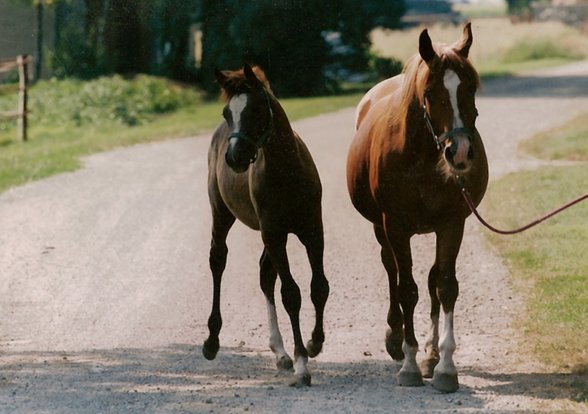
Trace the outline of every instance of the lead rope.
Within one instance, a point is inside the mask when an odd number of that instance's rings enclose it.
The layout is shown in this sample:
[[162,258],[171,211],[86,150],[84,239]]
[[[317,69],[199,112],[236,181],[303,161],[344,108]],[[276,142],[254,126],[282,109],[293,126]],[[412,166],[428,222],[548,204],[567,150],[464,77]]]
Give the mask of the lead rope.
[[460,186],[461,192],[467,204],[471,211],[484,226],[493,232],[504,235],[511,235],[520,233],[537,225],[563,211],[587,199],[588,199],[588,193],[581,196],[550,212],[536,220],[522,227],[512,230],[501,230],[494,227],[485,221],[478,212],[469,192],[466,189],[463,177],[459,176],[457,178],[458,185]]

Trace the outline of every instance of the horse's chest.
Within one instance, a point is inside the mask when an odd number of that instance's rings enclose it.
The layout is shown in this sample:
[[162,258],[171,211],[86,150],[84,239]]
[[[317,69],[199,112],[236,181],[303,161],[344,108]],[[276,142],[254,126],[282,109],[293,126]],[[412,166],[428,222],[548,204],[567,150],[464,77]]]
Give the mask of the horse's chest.
[[423,179],[415,175],[401,177],[390,184],[386,191],[385,201],[381,202],[389,212],[390,218],[396,227],[403,231],[413,233],[422,234],[436,231],[439,227],[459,214],[459,192],[451,186],[432,179]]

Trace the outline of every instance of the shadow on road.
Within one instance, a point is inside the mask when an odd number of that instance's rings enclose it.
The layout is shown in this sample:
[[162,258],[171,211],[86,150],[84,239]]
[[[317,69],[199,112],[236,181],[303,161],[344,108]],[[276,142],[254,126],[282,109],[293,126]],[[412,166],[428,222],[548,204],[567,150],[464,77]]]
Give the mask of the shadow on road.
[[539,98],[543,97],[558,98],[588,97],[588,76],[516,76],[518,77],[485,80],[482,84],[481,96],[488,97],[513,98]]
[[402,412],[421,413],[453,411],[475,412],[484,410],[484,402],[475,394],[489,392],[511,394],[528,393],[543,399],[567,398],[576,399],[582,377],[558,374],[522,374],[494,375],[466,369],[463,374],[486,379],[490,385],[486,388],[475,390],[464,385],[456,394],[440,394],[431,387],[403,388],[396,385],[397,365],[389,361],[365,361],[346,363],[312,362],[313,386],[305,389],[296,389],[286,386],[291,374],[278,373],[274,368],[272,355],[243,348],[222,348],[216,360],[211,362],[203,360],[200,346],[177,345],[160,349],[126,349],[90,351],[77,353],[37,352],[3,355],[0,359],[0,407],[2,412],[51,413],[167,413],[234,412],[279,413],[320,412]]

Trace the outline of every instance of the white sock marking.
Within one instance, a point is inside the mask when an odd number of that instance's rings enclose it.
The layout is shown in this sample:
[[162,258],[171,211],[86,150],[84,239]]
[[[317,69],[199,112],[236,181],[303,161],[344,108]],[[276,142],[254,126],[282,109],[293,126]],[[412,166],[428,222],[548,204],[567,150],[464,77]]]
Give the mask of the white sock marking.
[[454,338],[453,319],[453,312],[449,312],[444,314],[444,320],[443,333],[439,343],[440,357],[440,361],[435,370],[435,372],[451,374],[458,373],[453,361],[453,354],[456,348],[456,343]]
[[269,344],[270,348],[274,353],[278,360],[283,357],[289,357],[284,347],[282,337],[279,329],[277,317],[276,308],[270,301],[266,299],[267,310],[268,314],[268,319],[270,331],[270,337]]

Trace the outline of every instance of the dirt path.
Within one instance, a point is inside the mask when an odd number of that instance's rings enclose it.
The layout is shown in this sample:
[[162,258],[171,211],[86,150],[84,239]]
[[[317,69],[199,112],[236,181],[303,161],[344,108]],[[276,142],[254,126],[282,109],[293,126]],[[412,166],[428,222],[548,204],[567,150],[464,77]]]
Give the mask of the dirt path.
[[[325,266],[332,290],[326,313],[327,340],[323,353],[310,364],[314,386],[302,390],[286,387],[287,378],[275,373],[267,335],[265,303],[258,285],[257,261],[262,248],[259,235],[238,224],[229,236],[229,260],[223,286],[223,327],[219,357],[210,363],[200,355],[211,301],[211,282],[208,267],[210,216],[205,187],[207,136],[132,147],[88,157],[84,169],[20,187],[0,195],[0,413],[238,413],[393,412],[420,413],[507,413],[527,410],[552,412],[562,407],[578,413],[582,408],[569,400],[568,381],[583,380],[546,372],[526,353],[519,356],[512,318],[522,310],[522,300],[513,293],[501,261],[483,241],[478,224],[470,219],[457,266],[461,289],[456,311],[457,362],[462,386],[456,394],[438,394],[432,387],[404,388],[396,386],[397,365],[386,355],[383,343],[387,308],[387,281],[370,227],[352,208],[345,190],[344,159],[352,133],[353,113],[352,109],[295,123],[313,153],[323,179],[326,239]],[[479,101],[479,128],[487,146],[493,179],[515,169],[537,167],[538,161],[516,156],[516,143],[535,132],[564,121],[577,112],[588,109],[588,63],[532,77],[489,83]],[[428,310],[426,275],[433,259],[433,238],[426,236],[413,238],[415,273],[421,292],[416,324],[419,342],[424,343]],[[289,248],[292,270],[303,291],[303,332],[307,339],[313,314],[308,294],[309,268],[300,245],[292,238]],[[279,313],[288,350],[292,350],[290,330],[284,311]]]

